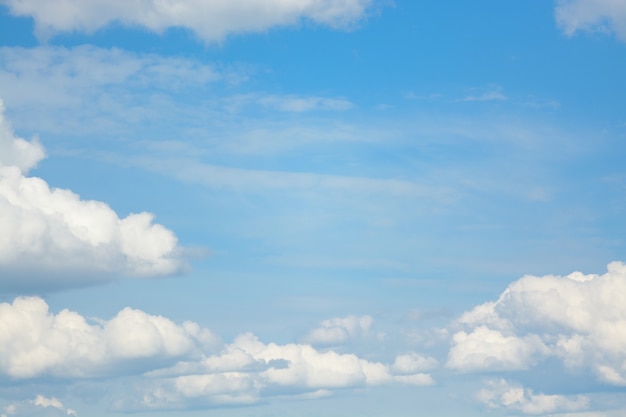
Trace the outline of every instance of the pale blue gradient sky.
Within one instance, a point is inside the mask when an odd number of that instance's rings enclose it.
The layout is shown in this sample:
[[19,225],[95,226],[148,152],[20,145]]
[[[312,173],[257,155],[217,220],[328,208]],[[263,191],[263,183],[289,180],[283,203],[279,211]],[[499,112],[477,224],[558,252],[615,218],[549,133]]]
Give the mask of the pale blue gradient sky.
[[[172,415],[267,416],[410,416],[535,415],[614,416],[626,409],[622,395],[624,383],[608,378],[607,368],[624,377],[626,369],[609,368],[624,358],[616,353],[575,362],[556,340],[570,330],[540,324],[550,313],[539,298],[500,307],[495,314],[507,324],[482,317],[463,320],[462,313],[498,298],[509,285],[525,275],[603,274],[611,261],[625,261],[626,205],[626,1],[617,1],[612,9],[605,0],[437,2],[339,0],[311,1],[319,6],[280,14],[297,1],[267,2],[265,13],[249,13],[255,2],[238,1],[242,7],[218,18],[220,1],[187,3],[195,12],[184,18],[163,14],[160,34],[144,21],[138,5],[117,9],[90,2],[64,9],[46,12],[44,2],[0,0],[0,94],[12,132],[0,144],[7,156],[13,139],[37,137],[48,156],[23,176],[40,177],[50,185],[108,205],[121,220],[132,213],[148,212],[178,239],[164,256],[177,265],[170,271],[152,251],[145,259],[152,272],[141,274],[136,255],[162,244],[166,232],[135,231],[141,249],[125,243],[83,247],[64,243],[60,218],[85,222],[87,230],[109,227],[90,209],[80,213],[69,203],[41,221],[49,225],[50,243],[9,234],[9,223],[33,231],[35,223],[3,193],[7,247],[0,246],[0,302],[11,304],[20,295],[43,297],[54,315],[67,308],[100,326],[128,307],[181,324],[188,320],[212,331],[221,341],[221,347],[129,357],[110,351],[111,374],[103,376],[92,361],[80,378],[55,365],[23,378],[10,369],[16,351],[0,338],[0,414],[66,411],[27,403],[38,395],[58,400],[82,416],[109,416],[132,409],[127,397],[152,390],[178,395],[169,405],[141,408],[139,416],[166,415],[157,410],[177,407]],[[311,346],[322,354],[351,355],[386,367],[391,376],[382,383],[315,384],[262,382],[254,400],[238,400],[227,408],[212,396],[184,395],[153,374],[181,362],[193,363],[218,356],[247,331],[266,344]],[[483,366],[453,365],[454,347],[469,349],[457,336],[484,326],[525,345],[513,353],[520,366],[504,360],[504,344]],[[392,367],[397,356],[411,353],[436,359],[437,366],[421,371],[434,379],[432,386],[409,385],[397,376],[417,373]],[[372,326],[351,331],[346,320],[333,327],[334,342],[325,345],[311,336],[326,320],[367,317]],[[583,297],[591,322],[615,324],[615,333],[626,332],[616,317],[626,318],[626,308],[617,306],[614,318],[605,317],[594,299]],[[562,283],[563,303],[552,307],[568,318],[579,299]],[[476,393],[510,389],[527,399],[507,403]],[[603,337],[569,323],[588,340],[583,352]],[[78,348],[55,344],[59,357],[72,358]],[[512,319],[536,308],[531,324]],[[53,202],[41,199],[33,210],[44,213]],[[21,258],[10,258],[8,247],[24,251]],[[110,23],[98,27],[98,17],[110,13]],[[142,338],[144,327],[126,330]],[[230,369],[248,377],[258,371]],[[0,159],[0,167],[18,163]],[[211,34],[223,26],[221,39]],[[237,396],[252,392],[240,386]]]

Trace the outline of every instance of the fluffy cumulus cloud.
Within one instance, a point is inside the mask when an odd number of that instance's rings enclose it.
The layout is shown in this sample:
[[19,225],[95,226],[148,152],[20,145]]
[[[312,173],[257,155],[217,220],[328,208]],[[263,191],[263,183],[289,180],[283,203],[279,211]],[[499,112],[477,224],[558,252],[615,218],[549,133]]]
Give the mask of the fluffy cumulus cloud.
[[5,407],[0,417],[8,417],[31,416],[35,415],[43,417],[50,416],[50,417],[61,416],[70,416],[79,417],[76,411],[67,407],[58,399],[54,397],[46,397],[42,395],[37,395],[34,399],[10,404]]
[[106,375],[110,373],[127,371],[134,361],[144,360],[143,366],[148,366],[165,361],[209,351],[218,345],[219,339],[209,331],[192,322],[185,322],[179,325],[164,317],[151,315],[139,310],[125,308],[113,318],[92,323],[80,314],[67,310],[54,314],[50,312],[45,301],[36,297],[18,297],[11,304],[5,303],[0,304],[0,373],[16,379],[22,379],[49,376],[64,378],[83,378]]
[[35,22],[36,30],[39,36],[47,37],[58,32],[79,31],[90,33],[102,28],[113,22],[118,22],[130,26],[140,26],[159,33],[171,27],[177,27],[189,29],[206,42],[219,41],[229,34],[264,31],[276,26],[294,25],[303,19],[336,28],[342,28],[353,24],[362,18],[372,0],[174,0],[161,1],[157,0],[99,0],[86,2],[79,0],[1,0],[15,15],[32,17]]
[[[192,322],[176,323],[165,317],[151,315],[137,309],[125,308],[109,320],[88,319],[68,309],[53,314],[43,299],[36,297],[18,297],[11,303],[0,303],[0,374],[15,380],[25,380],[46,377],[78,379],[135,375],[139,378],[135,385],[139,391],[128,392],[129,398],[118,397],[113,407],[121,411],[175,409],[231,404],[236,405],[255,403],[268,398],[288,396],[302,398],[313,398],[330,395],[338,389],[395,384],[422,386],[435,384],[432,376],[425,372],[437,364],[435,360],[414,354],[400,355],[392,365],[364,359],[354,354],[318,349],[309,344],[293,343],[289,344],[263,343],[255,335],[248,333],[238,336],[232,343],[224,345],[216,335]],[[56,410],[66,410],[59,401],[52,398],[39,397],[23,406],[51,407]]]
[[309,332],[305,338],[306,342],[316,345],[336,345],[344,343],[353,338],[369,334],[373,321],[372,317],[366,315],[361,317],[355,316],[349,316],[342,318],[335,318],[323,321],[320,326]]
[[522,337],[507,335],[498,330],[494,330],[484,326],[479,326],[468,333],[463,331],[457,332],[453,337],[453,345],[449,353],[448,366],[463,371],[470,371],[487,369],[494,370],[518,370],[525,369],[533,364],[537,353],[540,353],[547,349],[537,335]]
[[556,14],[557,23],[566,34],[571,36],[576,32],[580,30],[606,32],[614,32],[620,40],[626,41],[626,0],[559,0],[557,3]]
[[581,395],[574,396],[550,395],[535,393],[531,390],[505,380],[501,379],[487,382],[486,387],[478,392],[477,399],[484,404],[491,408],[501,408],[518,411],[527,414],[542,414],[569,411],[577,411],[587,408],[589,404],[589,399]]
[[352,354],[341,354],[331,350],[321,351],[308,344],[290,344],[262,343],[254,334],[246,333],[238,337],[218,354],[207,356],[200,361],[182,362],[170,368],[148,374],[156,379],[142,395],[134,396],[141,399],[118,403],[120,409],[154,409],[182,408],[190,403],[210,405],[239,404],[254,403],[271,396],[293,395],[305,398],[330,395],[334,389],[382,385],[395,383],[422,386],[435,383],[430,374],[418,372],[398,374],[385,364],[366,360]]
[[453,336],[447,363],[448,367],[464,371],[484,371],[528,369],[546,358],[558,359],[566,368],[589,370],[603,383],[626,387],[626,264],[619,262],[611,262],[606,273],[599,275],[576,272],[566,276],[526,276],[512,283],[496,301],[483,304],[462,315],[457,324],[462,327]]
[[44,156],[44,150],[36,140],[29,141],[16,137],[8,120],[4,117],[3,108],[0,101],[0,214],[0,287],[22,289],[38,285],[42,288],[52,289],[59,286],[84,285],[111,278],[118,274],[125,274],[137,276],[154,276],[178,273],[184,265],[177,254],[179,250],[176,237],[171,231],[160,225],[153,223],[153,215],[144,212],[130,215],[122,219],[104,202],[81,200],[79,196],[68,190],[50,188],[44,179],[26,175]]

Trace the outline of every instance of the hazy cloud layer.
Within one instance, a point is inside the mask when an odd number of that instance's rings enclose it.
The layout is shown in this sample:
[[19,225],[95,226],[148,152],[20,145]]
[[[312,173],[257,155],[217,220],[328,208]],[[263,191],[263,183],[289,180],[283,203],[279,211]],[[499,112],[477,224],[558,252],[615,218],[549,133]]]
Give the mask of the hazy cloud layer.
[[0,3],[6,4],[14,15],[32,17],[35,22],[36,32],[40,38],[47,38],[59,32],[70,32],[75,31],[91,33],[114,22],[129,26],[138,26],[159,33],[174,27],[189,29],[205,42],[215,42],[221,40],[230,34],[265,31],[273,27],[298,24],[303,19],[335,28],[347,28],[362,18],[372,0],[193,0],[189,1],[175,0],[160,1],[154,0],[145,1],[103,0],[85,2],[78,0],[71,1],[53,0],[2,0]]
[[[318,120],[294,123],[285,120],[285,112],[300,118],[313,114],[333,114],[353,109],[356,105],[344,97],[295,94],[280,94],[247,90],[246,81],[255,70],[244,65],[207,63],[197,59],[126,51],[116,48],[102,48],[86,45],[76,47],[42,46],[32,48],[0,47],[0,83],[3,87],[2,97],[13,112],[13,125],[45,135],[58,135],[63,139],[90,136],[98,139],[116,137],[126,137],[131,131],[154,144],[156,140],[181,141],[188,137],[203,138],[218,151],[241,154],[272,154],[278,149],[291,149],[307,143],[329,141],[353,141],[366,133],[346,124],[328,121],[328,125],[320,126]],[[261,120],[241,115],[264,114]],[[232,117],[243,117],[234,127]]]
[[447,366],[462,371],[495,371],[528,369],[547,357],[557,358],[565,367],[575,369],[587,369],[594,373],[601,382],[621,386],[626,385],[626,264],[614,261],[608,265],[608,271],[601,275],[584,275],[578,271],[566,276],[526,276],[512,283],[502,294],[497,301],[485,303],[462,315],[457,323],[464,328],[453,335]]
[[0,220],[0,287],[19,289],[29,288],[36,284],[47,290],[57,287],[86,285],[124,274],[147,277],[178,273],[184,265],[178,255],[177,238],[171,231],[153,222],[153,215],[144,212],[130,215],[122,219],[104,202],[81,200],[79,196],[68,190],[50,188],[42,178],[25,176],[44,156],[44,150],[37,141],[29,142],[16,136],[2,111],[0,115]]
[[557,2],[556,15],[557,22],[559,26],[566,34],[570,36],[581,30],[599,32],[614,32],[617,37],[622,41],[626,41],[626,0],[560,0]]

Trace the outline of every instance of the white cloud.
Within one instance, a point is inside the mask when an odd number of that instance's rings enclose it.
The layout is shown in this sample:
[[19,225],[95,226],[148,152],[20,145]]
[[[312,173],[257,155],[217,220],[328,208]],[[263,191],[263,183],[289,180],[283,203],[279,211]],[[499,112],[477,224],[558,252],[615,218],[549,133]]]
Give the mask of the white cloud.
[[[311,143],[364,140],[374,135],[372,131],[329,120],[321,126],[319,120],[302,120],[311,113],[346,111],[354,106],[347,98],[288,94],[283,95],[254,92],[232,94],[236,85],[243,84],[252,70],[240,65],[216,65],[182,57],[170,57],[83,45],[70,48],[51,46],[30,48],[0,47],[0,81],[4,101],[13,112],[13,124],[20,129],[28,129],[48,138],[53,137],[65,144],[75,138],[91,137],[97,140],[128,136],[130,132],[141,139],[132,143],[146,142],[152,147],[164,140],[172,144],[175,137],[179,142],[187,137],[202,138],[201,144],[194,140],[194,155],[203,152],[253,153],[271,153]],[[246,118],[246,114],[264,111],[262,119]],[[284,112],[294,113],[298,123],[284,119]],[[388,131],[375,133],[380,139],[388,137]],[[229,86],[227,95],[221,87]]]
[[348,316],[344,318],[335,318],[323,321],[318,328],[312,329],[305,338],[305,341],[314,345],[338,345],[344,343],[353,338],[367,335],[370,331],[373,321],[371,317],[366,315],[361,317],[355,316]]
[[498,101],[503,101],[509,98],[501,92],[501,88],[496,88],[478,95],[469,95],[458,101],[473,102]]
[[363,359],[353,354],[341,354],[331,350],[321,351],[307,344],[289,344],[263,343],[254,335],[247,333],[239,336],[219,354],[206,357],[200,361],[182,362],[169,369],[152,372],[149,376],[159,379],[137,398],[143,398],[138,402],[134,401],[119,403],[120,409],[155,409],[184,408],[189,401],[202,401],[206,404],[243,404],[254,403],[269,396],[294,395],[300,397],[304,394],[315,397],[321,393],[327,395],[335,389],[378,385],[395,383],[422,386],[435,384],[432,376],[426,373],[411,373],[395,376],[388,365]]
[[169,28],[176,27],[189,29],[206,42],[220,41],[230,34],[254,32],[262,32],[274,27],[298,24],[303,19],[336,28],[347,28],[362,18],[372,0],[197,0],[137,1],[115,0],[76,1],[50,0],[1,0],[14,15],[33,17],[35,24],[35,30],[39,37],[45,38],[60,32],[77,31],[91,33],[114,22],[129,26],[140,26],[160,34]]
[[432,357],[426,357],[413,352],[413,353],[398,355],[395,360],[391,368],[395,374],[412,374],[431,370],[435,368],[439,365],[438,361]]
[[289,95],[282,95],[259,93],[251,93],[247,94],[239,94],[225,98],[221,100],[226,111],[233,113],[241,112],[242,109],[250,105],[256,105],[268,109],[294,113],[302,113],[316,111],[345,111],[354,107],[354,104],[345,98],[341,97],[327,97],[313,96]]
[[4,408],[4,413],[0,414],[0,417],[8,417],[12,416],[16,417],[23,416],[30,416],[34,415],[41,416],[70,416],[79,417],[76,411],[67,407],[58,399],[54,397],[46,397],[42,395],[37,395],[34,399],[10,404]]
[[15,136],[10,124],[2,112],[0,119],[0,210],[0,228],[3,232],[0,236],[0,287],[28,288],[40,283],[46,289],[69,285],[85,285],[112,278],[118,273],[146,277],[178,273],[184,265],[179,258],[176,236],[169,230],[158,224],[153,224],[153,215],[146,213],[132,214],[121,220],[109,206],[102,202],[81,200],[79,196],[68,190],[50,188],[42,178],[24,176],[45,155],[42,146],[36,141],[29,142]]
[[15,111],[14,123],[18,126],[35,130],[42,134],[60,133],[64,138],[87,135],[127,135],[130,127],[163,121],[164,115],[185,115],[189,122],[189,114],[205,113],[211,109],[203,108],[193,112],[196,102],[186,106],[174,105],[172,97],[181,94],[211,90],[218,80],[232,85],[240,82],[247,77],[244,72],[214,66],[190,59],[177,57],[164,57],[153,54],[129,52],[114,48],[107,49],[84,45],[71,48],[48,46],[31,48],[9,47],[0,47],[0,83],[3,87],[3,98],[9,107]]
[[[0,303],[0,375],[23,380],[52,376],[67,379],[109,377],[136,374],[135,385],[139,391],[128,392],[129,398],[119,397],[113,408],[126,411],[144,409],[175,409],[202,406],[255,403],[271,397],[315,398],[329,395],[339,389],[396,384],[419,386],[433,385],[435,381],[427,371],[436,361],[413,354],[399,356],[393,366],[364,359],[354,354],[339,353],[332,350],[320,350],[308,344],[288,344],[264,343],[251,333],[241,334],[230,344],[222,345],[216,335],[192,322],[175,323],[168,318],[148,314],[140,310],[125,308],[108,320],[86,318],[75,312],[64,310],[54,314],[43,299],[36,297],[18,297],[11,303]],[[57,399],[40,396],[33,401],[36,406],[61,410],[63,406]]]
[[496,370],[527,369],[543,357],[553,357],[559,359],[567,368],[589,368],[603,382],[615,385],[626,385],[626,264],[619,262],[611,262],[605,275],[575,273],[563,277],[550,275],[542,277],[526,276],[512,283],[501,295],[497,301],[483,304],[466,313],[459,319],[458,324],[470,330],[455,332],[448,358],[448,366],[461,370]]
[[[12,304],[0,303],[0,373],[17,379],[32,378],[49,375],[64,378],[81,378],[99,376],[119,372],[128,372],[129,360],[150,359],[154,362],[169,358],[180,358],[206,351],[216,346],[218,342],[216,335],[192,322],[185,322],[179,325],[164,317],[150,315],[142,311],[129,308],[122,309],[112,320],[104,320],[91,325],[86,318],[75,312],[63,310],[57,314],[50,313],[46,301],[36,297],[17,297]],[[51,406],[55,403],[41,399],[38,403]]]
[[539,337],[534,335],[523,338],[512,336],[507,336],[496,330],[492,330],[484,326],[479,326],[470,333],[462,331],[454,334],[453,339],[453,345],[449,352],[447,366],[461,371],[488,370],[516,370],[525,369],[534,363],[534,358],[536,354],[546,350]]
[[18,137],[14,136],[10,123],[5,117],[4,112],[5,112],[4,103],[0,99],[0,168],[11,166],[18,168],[22,173],[26,173],[45,157],[45,152],[41,144],[35,139],[30,142]]
[[[225,78],[235,81],[228,73],[222,73],[212,66],[189,59],[177,57],[167,57],[146,53],[137,54],[116,48],[100,48],[89,45],[83,45],[70,48],[55,46],[44,46],[31,48],[15,47],[1,47],[0,53],[3,58],[2,66],[4,73],[3,81],[21,82],[20,88],[28,84],[41,88],[38,97],[47,96],[46,91],[55,95],[64,88],[72,88],[75,92],[84,89],[126,83],[137,85],[143,84],[152,87],[175,89],[191,85],[209,83]],[[54,81],[56,85],[50,85],[46,89],[43,84],[47,81]],[[32,100],[36,98],[29,94],[25,97]],[[73,99],[64,95],[62,101]]]
[[283,190],[306,191],[321,190],[329,192],[371,193],[412,197],[428,197],[435,201],[450,201],[456,198],[455,192],[448,188],[433,187],[415,182],[401,179],[375,178],[287,171],[271,170],[262,170],[235,168],[203,163],[188,159],[171,159],[147,157],[137,157],[126,161],[148,170],[171,175],[182,181],[202,184],[209,187],[240,189],[245,189],[250,191],[271,190]]
[[343,98],[307,97],[270,95],[261,97],[257,100],[261,105],[287,112],[303,112],[315,110],[346,111],[350,109],[354,106],[351,102]]
[[620,40],[626,41],[626,0],[558,0],[556,10],[556,18],[558,26],[569,36],[571,36],[578,31],[614,32]]
[[589,399],[584,396],[574,396],[570,397],[561,395],[548,395],[534,392],[519,385],[511,383],[502,379],[487,382],[487,387],[478,392],[477,397],[479,401],[491,408],[504,408],[510,410],[520,411],[526,414],[541,414],[568,411],[576,411],[586,409],[589,404]]

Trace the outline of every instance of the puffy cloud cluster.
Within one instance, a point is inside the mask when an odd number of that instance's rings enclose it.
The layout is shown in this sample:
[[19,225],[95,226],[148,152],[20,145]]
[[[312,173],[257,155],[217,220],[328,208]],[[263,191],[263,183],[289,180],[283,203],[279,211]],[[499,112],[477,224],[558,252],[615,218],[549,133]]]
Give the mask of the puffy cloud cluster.
[[296,395],[317,396],[330,394],[333,389],[381,385],[395,383],[417,385],[432,385],[434,381],[430,374],[417,372],[405,372],[399,374],[383,363],[367,361],[353,354],[341,354],[331,350],[321,351],[307,344],[287,344],[263,343],[254,335],[248,333],[239,336],[219,353],[194,362],[182,362],[171,368],[153,372],[151,376],[161,378],[157,388],[151,386],[150,390],[137,398],[142,398],[141,403],[125,404],[129,408],[176,408],[192,400],[200,400],[209,404],[241,404],[258,402],[262,397],[276,395]]
[[361,317],[355,316],[349,316],[342,318],[335,318],[323,321],[320,326],[309,332],[305,339],[309,343],[316,345],[338,345],[346,342],[350,339],[355,337],[367,335],[370,331],[373,321],[372,317],[366,315]]
[[34,398],[36,399],[10,404],[4,408],[4,413],[0,414],[0,417],[7,417],[30,416],[35,415],[43,417],[46,416],[72,416],[77,417],[78,415],[76,411],[70,408],[68,408],[58,399],[54,397],[49,398],[42,395],[38,395]]
[[556,10],[556,16],[557,22],[561,29],[568,35],[572,35],[579,30],[609,32],[614,32],[620,40],[626,41],[626,0],[559,0]]
[[149,366],[150,360],[158,361],[183,357],[212,349],[219,343],[216,336],[192,322],[185,322],[179,325],[164,317],[150,315],[142,311],[129,308],[123,309],[111,320],[90,324],[87,319],[75,312],[63,310],[57,314],[51,314],[45,301],[36,297],[17,297],[12,304],[0,303],[0,372],[13,378],[32,378],[47,375],[65,378],[89,377],[108,374],[139,360],[146,360],[145,366]]
[[124,274],[147,277],[178,273],[183,266],[178,252],[177,239],[173,232],[158,224],[153,224],[153,215],[146,213],[132,214],[121,220],[107,204],[96,201],[85,201],[69,190],[51,189],[42,178],[25,176],[45,155],[42,146],[34,140],[30,142],[15,136],[10,124],[4,115],[4,109],[0,101],[0,214],[0,288],[27,289],[37,286],[41,289],[52,289],[60,286],[85,285],[112,278],[117,274]]
[[78,0],[69,1],[59,0],[1,0],[0,4],[5,4],[14,15],[31,17],[35,20],[36,31],[39,36],[46,37],[58,32],[71,31],[78,31],[90,33],[102,28],[115,21],[130,26],[140,26],[159,33],[171,27],[177,27],[189,29],[206,42],[220,41],[228,34],[265,31],[273,27],[297,24],[302,19],[337,28],[348,26],[361,19],[372,0],[172,0],[161,1],[157,0],[140,1],[116,0],[99,0],[86,2]]
[[589,404],[589,398],[580,395],[572,397],[560,395],[548,395],[534,392],[519,385],[511,383],[503,379],[498,380],[488,381],[487,387],[478,392],[477,397],[479,401],[491,408],[503,408],[513,410],[520,411],[526,414],[541,414],[568,411],[577,411],[587,408]]
[[526,276],[512,283],[495,302],[485,303],[462,315],[457,324],[466,328],[453,334],[452,345],[448,357],[447,366],[462,371],[482,371],[527,369],[546,357],[558,358],[567,368],[585,368],[593,371],[603,383],[626,386],[626,264],[614,261],[608,265],[607,273],[600,275],[584,275],[578,271],[566,276]]
[[[190,404],[213,405],[254,403],[264,398],[287,395],[305,398],[329,395],[336,389],[394,384],[404,384],[422,386],[435,384],[432,376],[425,372],[437,365],[436,360],[415,354],[399,355],[393,365],[370,361],[353,354],[344,354],[329,350],[319,350],[308,344],[288,344],[264,343],[251,333],[241,334],[230,344],[222,345],[216,335],[192,322],[177,324],[163,316],[154,316],[133,308],[125,308],[110,320],[88,319],[75,312],[63,310],[56,314],[50,312],[47,303],[39,297],[18,297],[11,303],[0,303],[0,374],[16,379],[27,379],[51,376],[62,378],[89,378],[133,373],[145,375],[140,384],[146,390],[129,401],[121,400],[114,406],[122,410],[187,408]],[[61,409],[58,400],[37,397],[35,405]]]

